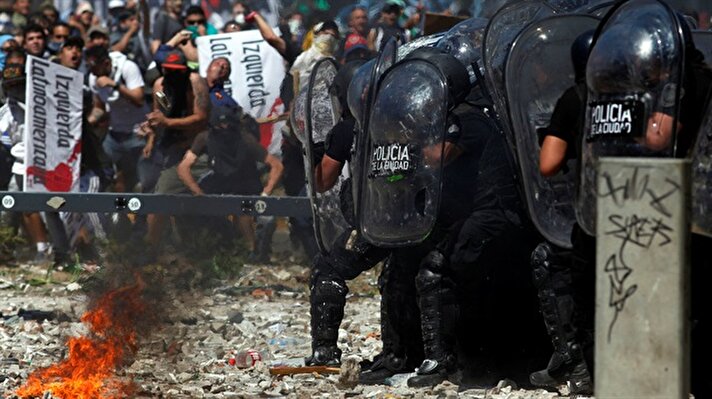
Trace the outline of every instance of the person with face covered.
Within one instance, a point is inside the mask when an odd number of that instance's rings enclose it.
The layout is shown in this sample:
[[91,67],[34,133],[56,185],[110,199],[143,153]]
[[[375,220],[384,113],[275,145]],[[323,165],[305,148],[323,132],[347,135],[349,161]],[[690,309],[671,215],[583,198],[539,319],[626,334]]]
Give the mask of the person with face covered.
[[[154,101],[154,110],[146,115],[146,121],[141,128],[148,137],[143,156],[150,157],[155,144],[157,155],[162,161],[162,170],[155,187],[155,192],[161,194],[171,193],[177,185],[181,184],[172,168],[179,163],[197,135],[206,129],[211,106],[208,87],[205,79],[188,69],[186,59],[182,52],[164,46],[156,55],[156,62],[161,67],[163,75],[154,82],[153,93],[160,93],[161,100]],[[166,215],[148,215],[148,242],[155,248],[160,242],[166,219]]]
[[297,57],[289,72],[292,76],[294,81],[294,93],[298,93],[300,86],[307,83],[313,66],[321,59],[328,57],[332,57],[335,53],[339,38],[339,33],[337,25],[334,21],[326,21],[316,24],[313,29],[315,35],[310,48]]
[[71,33],[71,27],[67,24],[63,22],[59,22],[50,28],[50,32],[49,39],[47,45],[48,52],[52,55],[56,55],[60,50],[65,41],[70,37]]

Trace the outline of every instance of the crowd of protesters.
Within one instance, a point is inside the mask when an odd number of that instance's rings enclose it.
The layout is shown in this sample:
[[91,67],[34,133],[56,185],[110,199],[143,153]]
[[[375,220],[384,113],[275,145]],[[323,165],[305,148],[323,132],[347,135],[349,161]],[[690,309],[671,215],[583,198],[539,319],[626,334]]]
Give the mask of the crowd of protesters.
[[[342,62],[370,58],[389,36],[398,36],[403,42],[415,33],[419,13],[410,18],[402,16],[403,4],[396,0],[386,2],[379,16],[369,22],[365,8],[355,7],[341,26],[315,13],[308,18],[298,11],[286,14],[275,30],[263,15],[252,10],[246,1],[231,4],[232,15],[220,27],[211,23],[203,8],[176,0],[165,0],[158,13],[150,13],[144,1],[108,1],[108,16],[102,21],[90,2],[79,1],[72,10],[59,10],[50,2],[41,3],[17,0],[7,9],[0,9],[0,67],[2,74],[0,121],[0,191],[22,191],[24,170],[25,65],[29,56],[40,57],[84,74],[82,132],[81,192],[135,192],[169,194],[221,194],[270,195],[280,186],[286,195],[305,195],[305,180],[301,146],[285,126],[273,142],[266,145],[260,134],[260,122],[248,115],[222,87],[232,71],[229,59],[216,57],[208,67],[206,77],[199,76],[196,37],[255,29],[283,58],[286,77],[280,84],[286,119],[291,99],[319,59],[334,56]],[[67,218],[55,213],[5,213],[3,223],[23,232],[36,249],[35,261],[59,265],[69,262],[74,249],[90,258],[98,255],[92,244],[93,237],[102,237],[106,228],[123,221],[116,215],[112,217],[93,215],[79,233],[68,234]],[[275,218],[234,217],[235,228],[245,238],[253,261],[268,262]],[[150,248],[158,248],[171,218],[162,214],[127,221]],[[300,243],[309,257],[317,252],[310,219],[296,218],[289,220],[293,242]]]

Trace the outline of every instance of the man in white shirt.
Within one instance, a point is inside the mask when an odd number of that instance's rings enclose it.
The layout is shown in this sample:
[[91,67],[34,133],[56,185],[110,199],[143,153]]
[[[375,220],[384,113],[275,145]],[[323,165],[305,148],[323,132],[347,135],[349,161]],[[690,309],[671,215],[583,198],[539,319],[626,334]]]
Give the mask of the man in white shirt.
[[131,191],[137,182],[141,182],[143,189],[147,189],[146,185],[150,185],[150,163],[141,155],[145,144],[145,139],[137,134],[138,129],[149,109],[144,100],[144,82],[139,67],[120,52],[110,52],[102,46],[95,46],[85,51],[86,62],[90,71],[89,84],[94,97],[93,109],[87,120],[90,124],[97,125],[108,120],[109,130],[103,144],[104,150],[115,166],[117,173],[117,191]]

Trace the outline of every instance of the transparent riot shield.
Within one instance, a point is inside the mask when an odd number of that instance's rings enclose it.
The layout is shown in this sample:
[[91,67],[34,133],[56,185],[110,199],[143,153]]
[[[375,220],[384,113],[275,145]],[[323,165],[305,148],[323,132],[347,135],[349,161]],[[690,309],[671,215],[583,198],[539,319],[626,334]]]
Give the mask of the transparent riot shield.
[[433,34],[419,37],[405,44],[398,47],[397,52],[396,60],[398,61],[404,58],[409,54],[416,49],[423,47],[431,47],[435,46],[440,39],[444,36],[445,32],[441,32]]
[[[692,212],[693,232],[706,235],[712,237],[712,106],[711,101],[708,106],[698,134],[696,143],[692,155],[692,176],[693,180],[692,197]],[[712,68],[712,31],[693,31],[693,38],[696,48],[704,55],[706,64]]]
[[387,70],[380,83],[371,111],[368,129],[367,154],[361,194],[360,230],[364,238],[377,245],[390,247],[409,245],[423,241],[433,229],[439,209],[443,166],[442,157],[446,128],[447,106],[447,89],[444,76],[432,63],[423,60],[408,59]]
[[484,35],[485,30],[490,22],[486,19],[482,18],[471,18],[456,25],[449,30],[437,44],[437,47],[452,55],[467,67],[471,85],[478,81],[483,74],[482,65],[482,58]]
[[302,148],[306,148],[308,139],[307,140],[306,125],[306,107],[308,92],[308,88],[304,85],[295,98],[293,102],[294,103],[292,111],[290,115],[290,123],[294,134],[302,145]]
[[483,63],[485,74],[486,85],[493,102],[495,109],[503,123],[508,142],[513,147],[515,142],[507,113],[507,100],[504,79],[506,58],[517,35],[531,22],[554,14],[555,10],[543,0],[525,0],[520,2],[510,4],[500,9],[491,19],[484,36]]
[[595,16],[601,18],[606,14],[615,3],[615,1],[611,0],[591,0],[588,4],[577,11],[579,13],[584,13]]
[[350,227],[342,211],[340,196],[343,184],[348,178],[348,168],[344,167],[335,185],[322,193],[317,189],[316,176],[316,167],[313,163],[316,146],[324,146],[327,136],[334,126],[339,122],[341,113],[338,101],[331,93],[331,86],[337,73],[337,64],[333,59],[327,58],[319,61],[312,69],[307,90],[306,113],[306,128],[308,139],[305,147],[306,153],[305,164],[307,164],[307,181],[314,219],[314,226],[317,243],[322,253],[327,253],[331,250],[333,241]]
[[352,181],[352,191],[354,199],[354,206],[357,223],[360,221],[360,214],[362,210],[361,201],[361,187],[363,186],[365,178],[363,171],[368,160],[367,140],[368,134],[370,114],[381,76],[389,68],[396,62],[398,45],[395,38],[390,38],[383,47],[372,67],[366,95],[366,99],[362,111],[362,117],[359,121],[360,129],[354,140],[354,156],[352,157],[354,174]]
[[693,182],[692,193],[692,231],[699,234],[703,234],[712,237],[712,102],[709,102],[707,108],[705,116],[700,128],[692,155],[692,166],[691,164]]
[[[515,40],[506,64],[505,84],[509,100],[509,112],[515,140],[523,189],[532,221],[543,236],[556,245],[567,248],[571,247],[571,231],[575,221],[574,202],[576,182],[576,161],[571,159],[557,176],[545,177],[539,172],[540,139],[539,132],[549,126],[552,114],[557,103],[567,90],[573,90],[575,83],[574,69],[571,59],[571,47],[575,39],[583,33],[596,27],[599,21],[596,17],[584,15],[562,15],[547,18],[530,24]],[[585,109],[580,108],[581,115]]]
[[616,4],[603,20],[595,37],[587,65],[587,78],[588,94],[581,155],[581,176],[576,201],[576,214],[578,222],[588,234],[595,235],[597,185],[596,162],[601,156],[651,157],[672,157],[676,154],[679,105],[682,97],[684,46],[680,21],[672,9],[664,2],[657,0],[630,0]]

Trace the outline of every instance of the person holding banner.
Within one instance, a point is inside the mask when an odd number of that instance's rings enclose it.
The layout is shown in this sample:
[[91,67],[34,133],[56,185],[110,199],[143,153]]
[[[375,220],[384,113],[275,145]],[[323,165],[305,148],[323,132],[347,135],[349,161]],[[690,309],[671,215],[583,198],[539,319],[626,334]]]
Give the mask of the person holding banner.
[[[9,137],[9,142],[12,146],[10,152],[15,159],[11,169],[15,182],[11,182],[11,191],[23,191],[23,177],[25,172],[24,157],[25,152],[24,135],[25,110],[27,77],[25,71],[25,66],[27,59],[26,53],[20,50],[16,50],[7,54],[5,67],[2,73],[2,88],[7,97],[7,102],[0,110],[0,129],[3,135]],[[51,261],[51,246],[48,241],[47,233],[39,212],[22,213],[22,223],[31,241],[35,243],[37,251],[34,263],[46,263]]]

